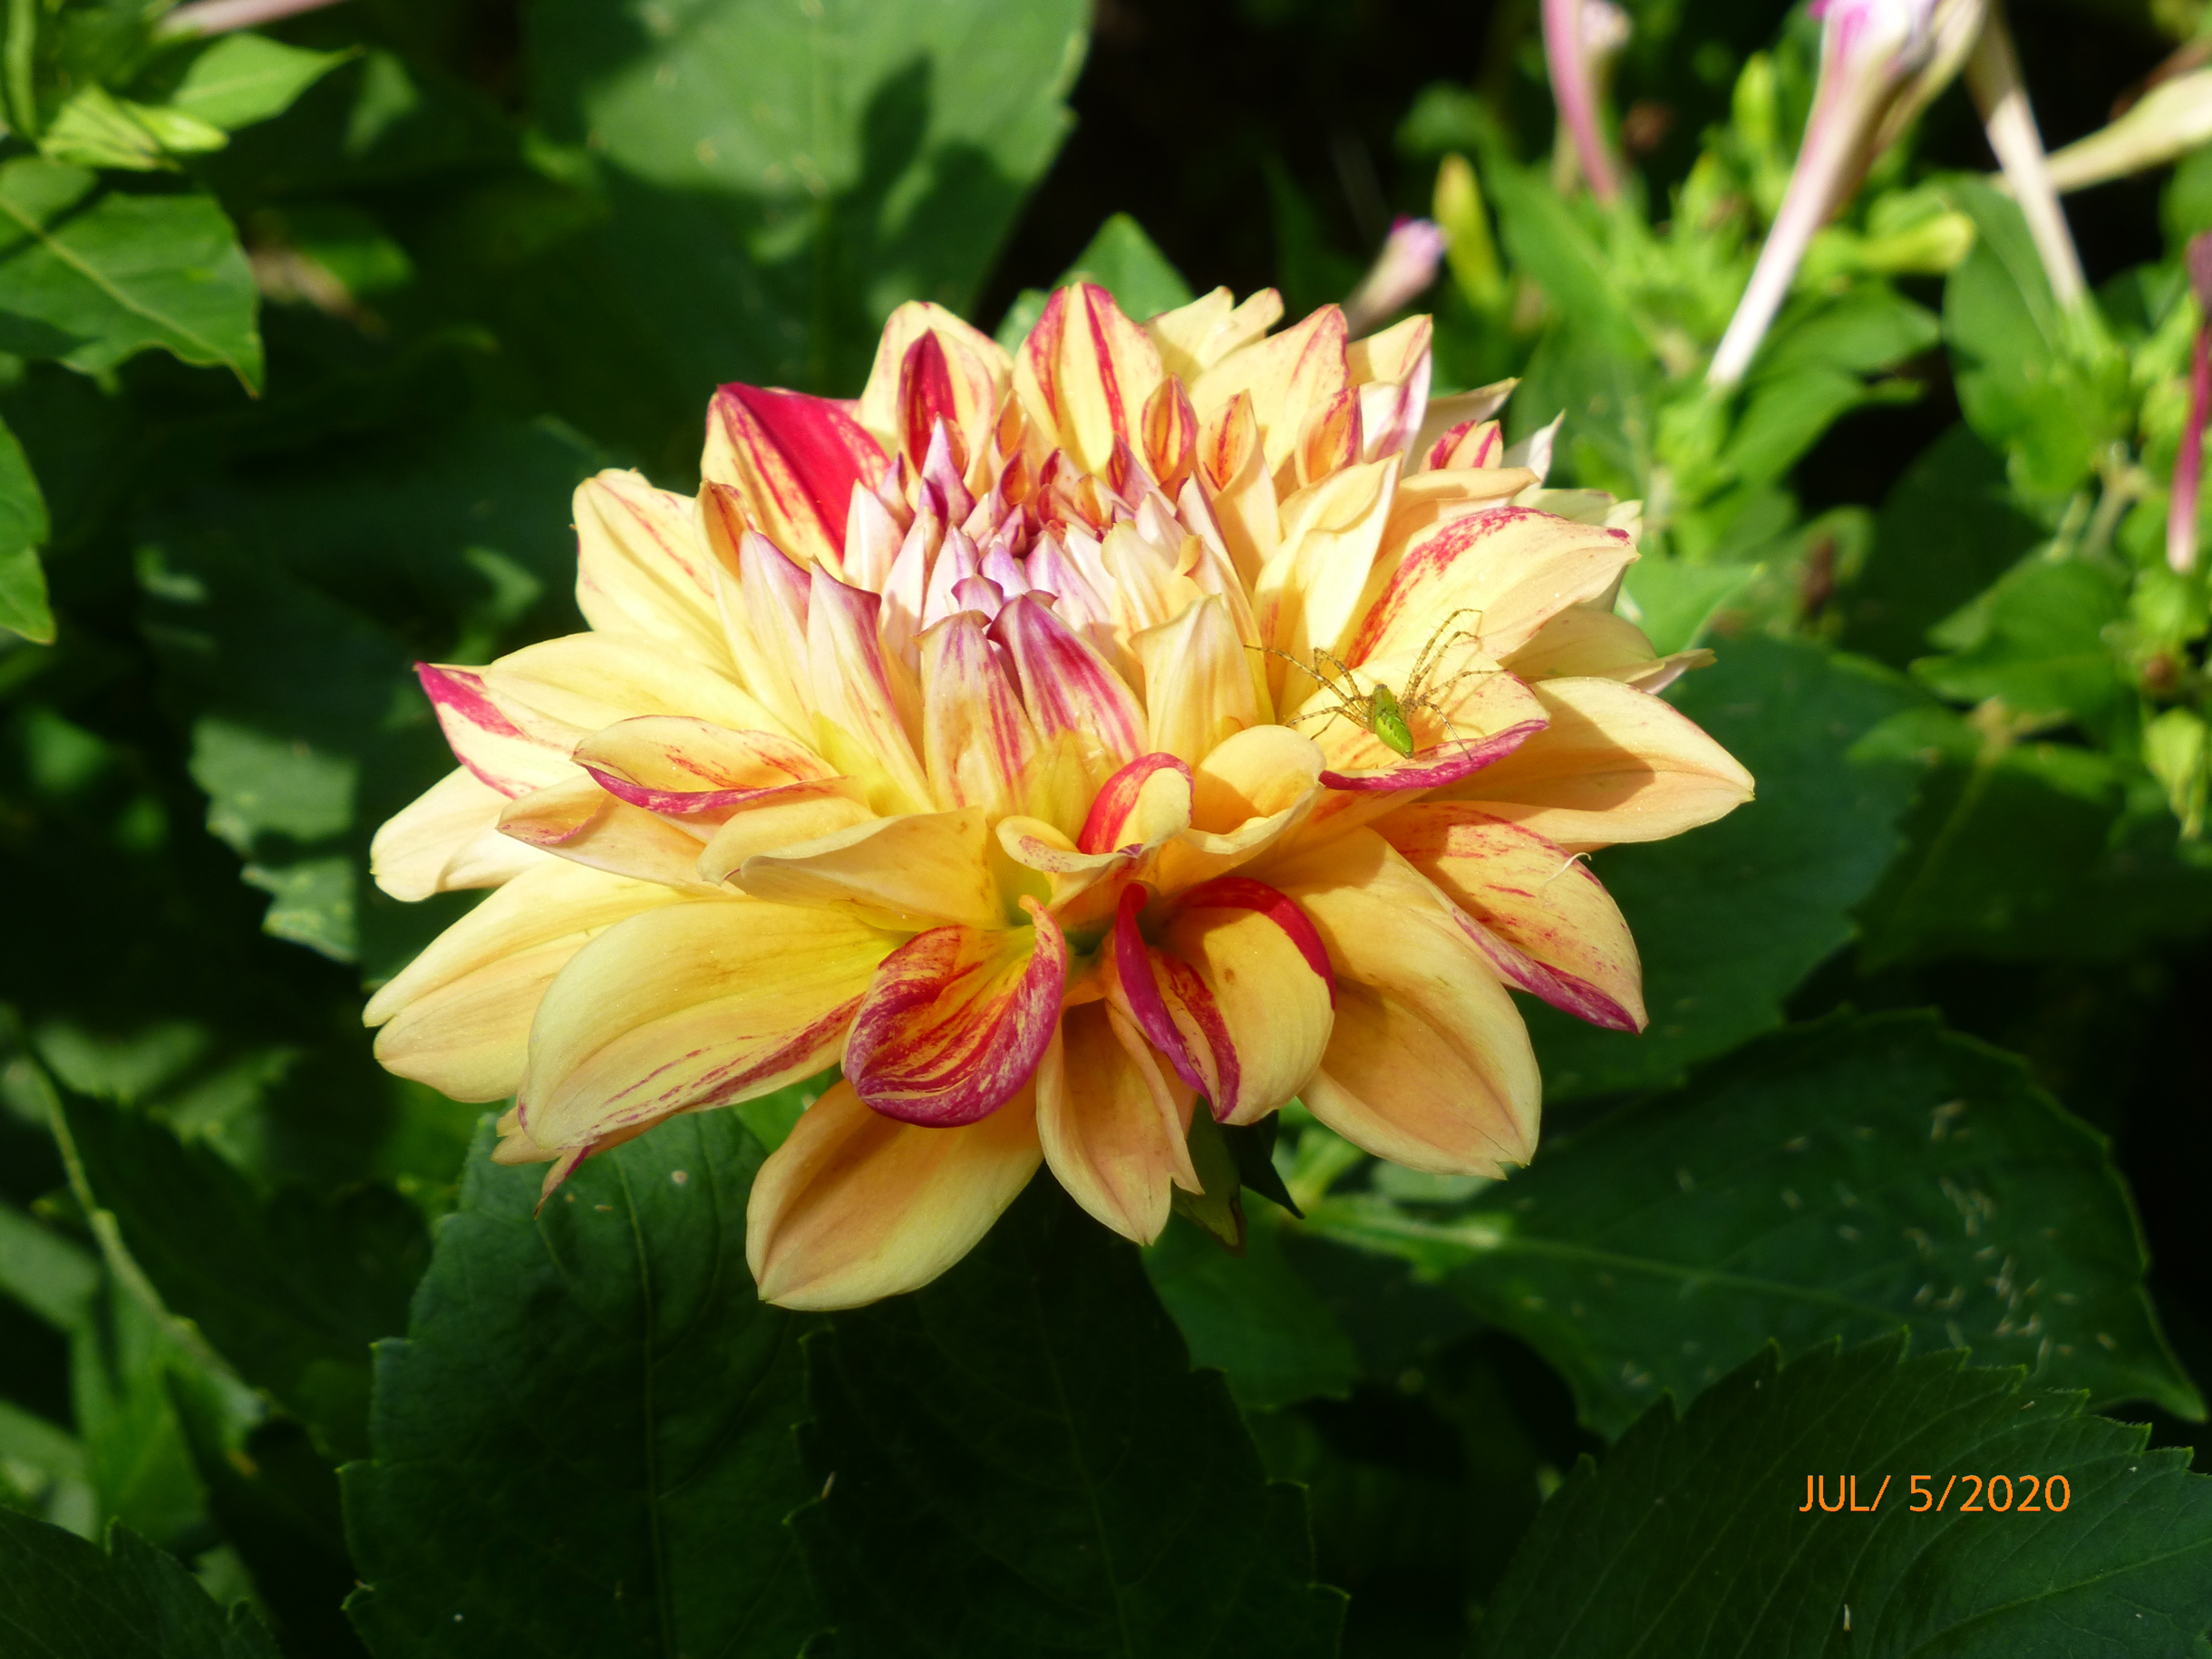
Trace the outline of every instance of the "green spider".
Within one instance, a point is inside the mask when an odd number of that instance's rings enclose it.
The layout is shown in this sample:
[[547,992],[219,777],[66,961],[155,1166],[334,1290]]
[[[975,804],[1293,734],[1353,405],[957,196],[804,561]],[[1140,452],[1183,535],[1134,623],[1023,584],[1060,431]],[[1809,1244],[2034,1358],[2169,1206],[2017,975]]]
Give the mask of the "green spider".
[[1312,665],[1271,646],[1249,647],[1279,657],[1297,668],[1334,696],[1334,706],[1310,711],[1284,723],[1293,726],[1305,720],[1347,718],[1400,756],[1412,758],[1417,749],[1409,716],[1415,711],[1425,713],[1463,743],[1436,697],[1469,675],[1496,671],[1489,667],[1466,669],[1432,687],[1427,683],[1446,650],[1463,640],[1480,639],[1476,627],[1452,629],[1460,616],[1482,615],[1476,607],[1461,607],[1447,616],[1419,654],[1402,694],[1378,680],[1368,692],[1360,692],[1353,670],[1334,654],[1317,649]]

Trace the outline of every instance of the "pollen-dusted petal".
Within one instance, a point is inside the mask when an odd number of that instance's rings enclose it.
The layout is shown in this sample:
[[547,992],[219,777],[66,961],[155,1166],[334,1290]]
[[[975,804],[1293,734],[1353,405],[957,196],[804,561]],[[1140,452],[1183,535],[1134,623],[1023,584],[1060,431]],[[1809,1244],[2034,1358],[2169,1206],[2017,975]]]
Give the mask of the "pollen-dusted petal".
[[532,1017],[551,979],[590,938],[616,923],[683,897],[668,887],[619,878],[565,861],[548,861],[518,877],[445,931],[368,1002],[363,1024],[382,1028],[376,1041],[376,1057],[386,1068],[461,1101],[490,1101],[512,1095],[521,1083]]
[[1192,772],[1188,763],[1174,754],[1156,752],[1141,755],[1117,771],[1101,789],[1077,839],[1080,849],[1086,853],[1102,853],[1126,848],[1150,846],[1186,828],[1190,822],[1192,801]]
[[441,892],[497,886],[545,861],[547,855],[500,834],[497,822],[509,798],[483,782],[466,768],[457,768],[377,830],[370,846],[370,871],[379,888],[394,898],[410,903]]
[[587,775],[517,798],[501,812],[500,831],[521,843],[597,869],[683,888],[703,886],[696,874],[697,861],[708,828],[680,827],[663,817],[613,796]]
[[1159,351],[1148,335],[1122,313],[1105,289],[1087,281],[1055,290],[1016,357],[1014,383],[1029,417],[1087,472],[1104,475],[1117,440],[1140,440],[1140,412],[1163,377]]
[[480,673],[484,689],[519,723],[561,744],[563,758],[586,736],[626,718],[652,714],[681,715],[707,720],[736,730],[783,730],[769,710],[724,674],[669,651],[664,644],[638,635],[583,634],[541,642],[500,659]]
[[826,762],[804,746],[775,732],[732,731],[705,721],[679,716],[642,716],[616,723],[584,740],[573,758],[604,790],[630,804],[655,813],[718,825],[733,811],[779,791],[830,792],[840,781]]
[[1462,911],[1470,936],[1506,979],[1570,1014],[1612,1030],[1641,1031],[1646,1024],[1638,954],[1627,923],[1601,883],[1581,860],[1527,828],[1501,821],[1463,802],[1421,801],[1402,808],[1377,823],[1377,831]]
[[581,1147],[617,1129],[651,1122],[680,1111],[734,1103],[811,1075],[835,1060],[869,976],[895,943],[895,936],[830,912],[723,897],[651,909],[616,925],[587,945],[557,976],[538,1009],[519,1109],[532,1138],[542,1147]]
[[1059,616],[1054,606],[1024,596],[1009,600],[997,616],[991,636],[1006,648],[1020,679],[1023,700],[1041,738],[1048,742],[1067,732],[1079,735],[1119,768],[1144,749],[1145,720],[1143,709],[1132,691],[1104,658]]
[[526,731],[490,693],[481,672],[462,667],[417,664],[414,668],[450,747],[465,769],[488,788],[508,799],[576,775],[568,755],[573,741],[540,729]]
[[783,904],[839,909],[903,931],[917,931],[946,922],[987,927],[1005,926],[1005,913],[990,870],[986,813],[977,807],[942,812],[878,819],[748,859],[731,879],[749,895]]
[[730,383],[719,389],[710,407],[701,472],[704,480],[734,487],[743,495],[752,523],[787,554],[804,564],[826,564],[834,574],[842,572],[840,547],[853,485],[872,486],[887,464],[884,451],[852,413],[852,405],[804,393]]
[[907,1122],[946,1128],[972,1123],[999,1109],[1030,1081],[1062,1014],[1068,960],[1067,944],[1053,918],[1033,898],[1021,900],[1033,925],[1027,927],[947,926],[922,933],[883,959],[855,1015],[843,1062],[846,1076],[872,1110]]
[[805,1111],[789,1137],[756,1173],[747,1208],[747,1260],[762,1299],[793,1309],[822,1311],[858,1306],[925,1285],[962,1259],[1026,1186],[1042,1160],[1032,1091],[1027,1091],[981,1122],[952,1130],[919,1128],[885,1117],[864,1105],[849,1082],[839,1082]]
[[1565,678],[1539,681],[1531,688],[1549,716],[1549,726],[1511,756],[1448,789],[1448,799],[1473,801],[1490,815],[1517,823],[1572,850],[1625,842],[1662,839],[1721,818],[1753,796],[1753,779],[1738,762],[1691,721],[1656,696],[1609,678]]
[[857,418],[888,453],[901,449],[901,390],[907,362],[924,335],[932,337],[948,384],[958,426],[971,458],[982,451],[1013,369],[1013,357],[996,342],[943,306],[926,301],[908,301],[897,306],[887,319],[868,380],[857,406]]
[[1451,613],[1464,609],[1478,613],[1485,648],[1497,656],[1517,650],[1558,611],[1604,596],[1636,553],[1626,534],[1599,526],[1585,526],[1513,506],[1449,520],[1414,539],[1358,631],[1346,658],[1355,665],[1373,658],[1416,652]]
[[1204,594],[1170,621],[1137,634],[1131,643],[1144,668],[1149,749],[1195,762],[1228,736],[1256,723],[1260,715],[1245,650],[1224,601],[1218,596]]
[[1509,1165],[1527,1162],[1535,1146],[1542,1083],[1525,1027],[1496,974],[1460,926],[1450,902],[1370,830],[1341,839],[1272,878],[1313,921],[1336,973],[1338,992],[1331,1040],[1318,1072],[1301,1091],[1302,1101],[1329,1127],[1377,1156],[1426,1172],[1499,1175]]
[[1188,383],[1225,355],[1262,338],[1284,313],[1280,295],[1273,288],[1260,289],[1237,305],[1227,288],[1220,286],[1179,307],[1156,315],[1142,325],[1159,350],[1166,371]]
[[1292,327],[1226,355],[1206,370],[1189,388],[1193,403],[1203,421],[1240,392],[1249,393],[1269,471],[1279,476],[1290,461],[1308,418],[1340,396],[1350,383],[1346,365],[1347,330],[1343,312],[1334,305],[1320,308]]
[[983,620],[975,612],[962,611],[949,616],[922,635],[923,744],[931,796],[941,808],[979,807],[994,820],[1021,810],[1024,775],[1037,746],[1037,734],[986,635]]
[[1209,1051],[1202,1040],[1214,1027],[1179,1020],[1190,1052],[1208,1078],[1208,1096],[1218,1120],[1240,1124],[1252,1122],[1293,1099],[1312,1074],[1328,1043],[1334,994],[1333,971],[1314,926],[1285,895],[1260,882],[1235,876],[1212,880],[1179,896],[1158,934],[1164,956],[1188,967],[1206,986],[1225,1048]]
[[879,811],[921,810],[931,800],[927,780],[911,738],[909,722],[920,724],[920,688],[904,663],[883,653],[879,637],[879,601],[876,596],[842,583],[818,566],[813,575],[809,610],[809,668],[819,750],[830,763],[859,784],[870,805]]
[[1037,1130],[1046,1162],[1064,1189],[1099,1222],[1140,1245],[1154,1243],[1169,1218],[1171,1188],[1196,1193],[1203,1188],[1189,1159],[1187,1138],[1194,1092],[1162,1069],[1153,1051],[1127,1019],[1105,1002],[1094,1002],[1067,1009],[1036,1075]]
[[[1360,606],[1389,520],[1399,461],[1395,459],[1347,467],[1299,491],[1284,502],[1281,543],[1261,570],[1256,590],[1256,608],[1262,641],[1300,662],[1311,663],[1315,651],[1342,652],[1344,643],[1361,619]],[[1297,698],[1288,681],[1297,671],[1280,656],[1267,658],[1268,681],[1279,701]]]
[[703,534],[694,499],[654,488],[636,472],[607,470],[579,484],[572,498],[578,551],[577,604],[595,632],[643,635],[665,640],[688,654],[720,666],[727,663],[727,648],[713,596],[714,558]]

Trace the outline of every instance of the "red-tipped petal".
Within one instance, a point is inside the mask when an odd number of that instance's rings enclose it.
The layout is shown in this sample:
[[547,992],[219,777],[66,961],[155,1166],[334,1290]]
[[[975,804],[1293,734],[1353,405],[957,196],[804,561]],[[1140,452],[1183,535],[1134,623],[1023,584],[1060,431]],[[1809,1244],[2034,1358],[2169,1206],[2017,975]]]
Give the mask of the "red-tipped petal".
[[1063,732],[1073,732],[1094,741],[1116,763],[1125,763],[1142,751],[1146,723],[1143,709],[1130,688],[1100,655],[1057,616],[1052,606],[1024,596],[1010,599],[999,613],[992,635],[1007,648],[1020,678],[1024,700],[1041,738],[1048,743]]
[[1078,848],[1085,853],[1105,853],[1128,846],[1147,844],[1189,824],[1192,776],[1190,766],[1176,755],[1156,752],[1140,756],[1118,771],[1099,791],[1077,840]]
[[720,389],[711,405],[702,473],[709,480],[734,486],[743,494],[753,522],[785,552],[803,563],[824,563],[834,572],[842,570],[840,548],[853,484],[873,485],[887,463],[881,450],[844,403],[800,393],[730,383]]
[[987,1116],[1020,1091],[1037,1067],[1059,1020],[1066,976],[1067,946],[1056,924],[1033,900],[1024,899],[1033,928],[940,927],[920,934],[884,960],[861,1003],[846,1047],[845,1072],[862,1099],[879,1113],[908,1122],[942,1127],[970,1123]]
[[417,677],[432,703],[441,730],[459,762],[480,781],[508,798],[516,797],[575,775],[574,768],[562,750],[523,731],[499,706],[487,689],[480,673],[467,668],[416,664]]

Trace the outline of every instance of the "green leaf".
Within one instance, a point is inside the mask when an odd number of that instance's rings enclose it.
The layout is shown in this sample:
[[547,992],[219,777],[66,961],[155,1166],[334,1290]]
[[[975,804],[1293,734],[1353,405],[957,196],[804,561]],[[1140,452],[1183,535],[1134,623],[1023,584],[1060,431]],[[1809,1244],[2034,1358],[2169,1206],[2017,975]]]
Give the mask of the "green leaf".
[[597,179],[605,222],[519,271],[492,267],[483,294],[559,411],[595,434],[619,432],[672,480],[696,461],[700,413],[718,379],[852,394],[867,375],[882,321],[899,302],[922,297],[962,311],[971,303],[1028,189],[1042,177],[1071,124],[1063,100],[1082,58],[1088,8],[1077,0],[1049,0],[1011,8],[992,0],[831,0],[801,8],[774,0],[553,0],[533,11],[529,36],[535,113],[548,134],[574,150],[578,179]]
[[54,636],[54,625],[38,552],[50,529],[43,495],[18,441],[4,422],[0,422],[0,626],[38,644],[51,643]]
[[0,1293],[5,1293],[53,1327],[65,1331],[82,1320],[99,1285],[100,1270],[95,1259],[81,1246],[12,1206],[0,1203]]
[[2185,937],[2212,925],[2212,854],[2177,842],[2177,825],[2155,781],[2139,774],[2130,781],[2110,755],[2068,743],[1990,743],[1951,711],[1932,708],[1887,723],[1861,741],[1861,753],[1914,758],[1927,770],[1905,827],[1907,846],[1863,909],[1868,968],[1958,956],[2012,960],[2116,961],[2156,939]]
[[1247,1410],[1265,1410],[1315,1397],[1344,1398],[1362,1373],[1359,1356],[1330,1307],[1285,1256],[1273,1209],[1256,1206],[1248,1213],[1244,1255],[1232,1255],[1197,1224],[1179,1217],[1143,1256],[1146,1272],[1189,1348],[1192,1365],[1221,1369],[1237,1402]]
[[[306,89],[354,54],[346,52],[323,53],[293,46],[243,30],[221,36],[173,68],[165,65],[157,86],[161,105],[230,131],[272,118],[288,108]],[[145,91],[146,101],[152,102],[157,92]]]
[[1586,1421],[1617,1434],[1665,1389],[1687,1399],[1772,1340],[1794,1354],[1834,1335],[1855,1342],[1905,1325],[1926,1346],[1968,1346],[1983,1359],[2026,1364],[2051,1385],[2087,1388],[2099,1402],[2147,1399],[2192,1417],[2203,1405],[2159,1335],[2142,1282],[2146,1259],[2128,1197],[2101,1139],[2033,1086],[2018,1059],[1943,1030],[1926,1014],[1834,1019],[1772,1036],[1699,1076],[1683,1091],[1625,1110],[1540,1153],[1532,1166],[1458,1209],[1422,1212],[1355,1195],[1326,1200],[1310,1225],[1329,1237],[1400,1254],[1544,1354],[1573,1385]]
[[2017,482],[2033,494],[2060,499],[2086,481],[2106,444],[2124,435],[2131,418],[2125,357],[2096,337],[2094,324],[2060,313],[2016,204],[1977,180],[1961,179],[1948,187],[1980,230],[1972,252],[1946,278],[1943,329],[1956,358],[1955,382],[1965,420],[1987,442],[2008,452]]
[[1852,912],[1881,878],[1899,843],[1894,828],[1912,800],[1913,771],[1895,763],[1856,763],[1846,754],[1858,736],[1919,698],[1908,686],[1873,666],[1804,645],[1751,637],[1719,643],[1719,664],[1686,676],[1669,696],[1752,771],[1759,797],[1722,820],[1666,841],[1599,852],[1591,864],[1629,919],[1642,956],[1651,1026],[1641,1037],[1596,1029],[1541,1005],[1526,1006],[1552,1101],[1674,1082],[1690,1066],[1781,1023],[1783,1001],[1804,975],[1853,936]]
[[1916,459],[1883,503],[1868,566],[1842,597],[1846,646],[1900,668],[1926,652],[1927,631],[2016,565],[2041,537],[2040,528],[2019,509],[2007,487],[2003,460],[1968,426],[1954,425]]
[[[230,223],[212,198],[198,194],[146,195],[99,190],[92,172],[25,158],[0,165],[0,311],[44,327],[51,343],[29,354],[50,355],[87,373],[111,369],[145,348],[165,348],[188,364],[229,367],[250,391],[259,391],[263,375],[262,346],[256,327],[257,295],[246,259]],[[10,323],[10,340],[20,340],[19,324]]]
[[1686,649],[1700,643],[1716,614],[1761,574],[1761,566],[1694,563],[1683,558],[1647,555],[1630,567],[1624,585],[1626,599],[1622,612],[1641,627],[1662,655]]
[[1499,236],[1515,266],[1536,282],[1570,327],[1600,348],[1642,363],[1651,355],[1614,279],[1615,266],[1571,205],[1534,173],[1515,164],[1497,147],[1485,152],[1483,175],[1498,213]]
[[162,1124],[109,1102],[65,1092],[60,1110],[98,1205],[116,1217],[123,1239],[170,1310],[190,1319],[246,1380],[265,1388],[313,1427],[335,1457],[366,1453],[370,1345],[405,1328],[408,1297],[429,1254],[421,1213],[388,1188],[363,1187],[326,1201],[294,1187],[266,1198],[212,1150],[182,1143]]
[[365,1586],[348,1606],[373,1652],[414,1659],[526,1652],[790,1658],[820,1622],[783,1517],[812,1492],[794,1458],[790,1430],[801,1412],[797,1319],[758,1301],[744,1260],[745,1205],[761,1150],[732,1112],[689,1114],[585,1164],[534,1218],[543,1169],[492,1165],[485,1134],[469,1165],[459,1210],[442,1224],[406,1339],[378,1347],[373,1461],[343,1471],[349,1534]]
[[1873,399],[1858,375],[1829,365],[1811,364],[1781,375],[1763,376],[1750,387],[1746,403],[1718,462],[1726,476],[1754,486],[1780,480],[1840,416]]
[[72,1534],[0,1507],[0,1637],[9,1651],[26,1654],[100,1655],[102,1659],[277,1659],[277,1648],[242,1604],[226,1615],[180,1564],[121,1527],[111,1531],[107,1550]]
[[1140,321],[1187,304],[1195,297],[1188,282],[1130,214],[1117,213],[1108,218],[1060,279],[1060,286],[1080,279],[1093,281],[1107,289],[1125,314]]
[[1081,1654],[1140,1658],[1333,1655],[1344,1606],[1338,1593],[1313,1585],[1305,1505],[1297,1489],[1268,1482],[1220,1377],[1189,1371],[1182,1344],[1147,1285],[1135,1251],[1078,1210],[1048,1178],[1038,1179],[965,1261],[925,1290],[831,1319],[830,1332],[808,1340],[810,1426],[801,1435],[808,1465],[825,1494],[793,1518],[847,1659],[909,1654]]
[[2022,716],[2072,717],[2093,730],[2105,730],[2116,714],[2133,710],[2134,690],[2104,632],[2126,615],[2128,582],[2120,573],[2078,559],[2030,558],[1936,631],[1936,643],[1951,647],[1951,654],[1914,662],[1913,674],[1943,696],[1971,704],[1994,697]]
[[[2212,1480],[2188,1473],[2186,1450],[2147,1450],[2148,1431],[2081,1415],[2078,1396],[2026,1391],[2017,1372],[1968,1367],[1958,1353],[1904,1360],[1895,1341],[1811,1355],[1779,1369],[1770,1350],[1696,1401],[1684,1419],[1658,1405],[1596,1466],[1586,1460],[1545,1506],[1487,1612],[1477,1650],[1481,1659],[1609,1659],[1630,1653],[1679,1652],[1775,1659],[1826,1654],[1940,1654],[1958,1659],[2037,1659],[2085,1654],[2198,1656],[2212,1608]],[[1822,1512],[1818,1480],[1848,1500],[1854,1478],[1859,1511]],[[2053,1476],[2065,1481],[2065,1505],[2054,1514],[2042,1499]],[[2010,1512],[1993,1514],[1992,1477],[2003,1477]]]
[[1880,283],[1858,283],[1836,300],[1808,310],[1790,309],[1780,319],[1761,351],[1752,376],[1754,385],[1817,366],[1857,374],[1873,374],[1894,366],[1936,345],[1942,334],[1938,317]]
[[222,130],[189,114],[135,104],[117,98],[97,84],[84,87],[69,100],[40,139],[40,151],[48,160],[65,165],[138,170],[177,170],[172,154],[203,152],[221,148],[228,139]]

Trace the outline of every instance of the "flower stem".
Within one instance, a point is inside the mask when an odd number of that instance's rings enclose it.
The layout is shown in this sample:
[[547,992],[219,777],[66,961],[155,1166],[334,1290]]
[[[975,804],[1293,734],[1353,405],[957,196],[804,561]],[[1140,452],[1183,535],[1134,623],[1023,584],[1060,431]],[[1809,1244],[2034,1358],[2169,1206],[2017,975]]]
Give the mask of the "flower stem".
[[1597,122],[1596,86],[1583,37],[1583,0],[1543,0],[1542,24],[1547,69],[1560,115],[1592,193],[1600,203],[1610,204],[1619,196],[1619,182]]
[[194,0],[167,14],[155,32],[165,38],[184,35],[205,36],[254,27],[337,4],[341,0]]
[[1984,121],[1988,139],[2023,214],[2054,297],[2062,310],[2071,311],[2084,301],[2087,286],[2079,255],[2051,179],[2041,139],[2013,45],[2001,9],[1993,6],[1965,70],[1968,84]]

